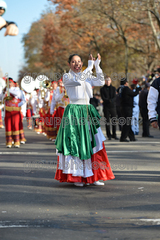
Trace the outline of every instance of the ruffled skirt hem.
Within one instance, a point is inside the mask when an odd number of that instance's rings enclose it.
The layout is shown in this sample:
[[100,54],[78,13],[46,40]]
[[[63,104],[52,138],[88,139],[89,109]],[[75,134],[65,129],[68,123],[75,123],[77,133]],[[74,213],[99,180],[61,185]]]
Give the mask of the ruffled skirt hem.
[[89,183],[91,184],[95,182],[96,181],[102,180],[105,181],[114,179],[115,177],[110,166],[110,165],[105,148],[104,143],[103,144],[103,149],[97,152],[91,156],[91,162],[93,175],[88,177],[76,176],[75,176],[72,174],[67,174],[63,173],[63,170],[59,169],[59,158],[58,156],[57,170],[54,178],[60,182],[68,182],[72,183],[77,182]]

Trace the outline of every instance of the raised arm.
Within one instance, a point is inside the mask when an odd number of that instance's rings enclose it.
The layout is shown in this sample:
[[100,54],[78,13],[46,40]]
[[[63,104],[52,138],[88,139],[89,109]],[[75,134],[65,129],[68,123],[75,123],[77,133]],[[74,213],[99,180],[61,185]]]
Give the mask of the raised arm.
[[96,76],[94,76],[90,75],[89,80],[90,81],[92,86],[103,86],[105,83],[105,81],[102,69],[100,67],[101,57],[99,53],[97,56],[96,62],[95,60],[94,64],[96,72]]

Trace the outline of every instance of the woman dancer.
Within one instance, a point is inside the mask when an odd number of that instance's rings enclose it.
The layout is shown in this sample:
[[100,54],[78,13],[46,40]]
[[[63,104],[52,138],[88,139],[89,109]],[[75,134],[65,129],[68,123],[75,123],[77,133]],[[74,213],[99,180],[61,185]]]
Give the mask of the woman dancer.
[[[75,185],[81,187],[85,184],[104,185],[104,183],[99,181],[100,180],[104,181],[114,179],[115,177],[111,169],[103,141],[106,140],[101,130],[99,121],[100,117],[96,109],[89,102],[91,97],[93,97],[92,86],[103,86],[105,82],[102,70],[99,65],[100,63],[101,57],[98,53],[96,62],[92,55],[89,56],[88,67],[85,71],[81,72],[83,64],[81,58],[78,54],[74,54],[69,57],[68,62],[70,69],[69,73],[65,73],[63,76],[63,82],[71,103],[67,105],[61,123],[55,143],[58,155],[57,172],[56,170],[55,179],[61,182],[71,182]],[[95,65],[96,77],[92,76],[92,70]]]

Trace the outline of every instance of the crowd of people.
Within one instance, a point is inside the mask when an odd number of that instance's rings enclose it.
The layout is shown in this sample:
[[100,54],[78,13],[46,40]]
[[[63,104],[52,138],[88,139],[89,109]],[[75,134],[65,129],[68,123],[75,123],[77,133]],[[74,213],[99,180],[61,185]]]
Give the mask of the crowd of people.
[[[107,181],[115,178],[108,159],[104,144],[105,139],[100,126],[100,116],[104,116],[106,129],[106,134],[109,140],[114,139],[123,142],[136,141],[135,135],[139,135],[139,120],[141,115],[143,127],[142,137],[152,137],[149,132],[150,120],[153,127],[157,127],[159,122],[159,117],[157,120],[157,114],[159,114],[159,96],[160,82],[159,74],[155,75],[152,83],[150,77],[140,82],[136,79],[133,80],[130,86],[127,78],[122,78],[118,90],[113,86],[111,77],[107,76],[105,78],[100,65],[101,58],[98,53],[96,61],[91,54],[88,61],[88,67],[82,72],[83,63],[81,58],[78,54],[74,54],[69,57],[68,62],[70,69],[69,73],[64,73],[63,78],[56,81],[49,81],[45,86],[36,88],[30,93],[24,88],[20,89],[20,85],[11,78],[2,78],[6,83],[6,87],[0,92],[1,108],[4,108],[5,116],[4,121],[5,125],[6,145],[7,148],[18,147],[26,142],[23,127],[23,120],[26,116],[28,130],[34,129],[37,134],[43,134],[55,143],[58,157],[57,164],[57,170],[55,175],[55,179],[61,182],[71,182],[80,187],[84,186],[85,184],[104,185],[100,180]],[[93,87],[100,87],[100,94],[93,94]],[[0,128],[4,128],[2,118],[1,109],[0,112]],[[118,139],[116,128],[118,124],[121,135]],[[96,76],[92,76],[92,70],[94,66],[96,71]],[[152,84],[149,92],[150,84]]]
[[1,106],[0,115],[0,128],[4,128],[2,117],[2,110],[4,110],[4,119],[6,139],[6,147],[11,148],[12,146],[16,147],[20,147],[20,144],[25,144],[26,140],[24,136],[23,125],[23,119],[26,118],[27,124],[28,129],[32,129],[38,134],[44,134],[49,140],[55,141],[60,124],[63,114],[65,108],[69,102],[69,98],[65,96],[65,91],[62,79],[58,81],[51,81],[49,84],[49,88],[35,88],[33,92],[29,93],[23,89],[21,91],[19,84],[11,78],[5,78],[4,76],[3,80],[8,84],[8,89],[6,86],[0,93]]
[[[149,120],[148,104],[147,100],[149,91],[152,87],[159,77],[160,71],[160,67],[153,73],[148,72],[144,77],[140,79],[136,78],[131,81],[129,85],[127,78],[122,78],[120,81],[120,86],[116,89],[112,84],[112,80],[110,76],[105,76],[105,84],[100,90],[100,94],[94,94],[94,97],[89,102],[94,105],[97,110],[99,111],[100,115],[105,117],[106,125],[106,135],[108,138],[108,140],[114,139],[123,142],[136,141],[135,136],[139,134],[139,124],[142,123],[142,137],[153,138],[149,131],[152,120]],[[118,127],[121,132],[120,139],[118,138],[116,132]],[[155,111],[155,119],[159,112]],[[155,110],[156,108],[154,105],[153,107]],[[156,106],[156,100],[155,103]]]

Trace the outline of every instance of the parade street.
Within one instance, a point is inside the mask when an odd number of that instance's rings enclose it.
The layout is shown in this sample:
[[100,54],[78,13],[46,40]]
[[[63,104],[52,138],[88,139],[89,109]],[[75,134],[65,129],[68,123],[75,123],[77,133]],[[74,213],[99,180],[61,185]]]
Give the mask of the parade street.
[[[54,179],[56,168],[57,157],[54,143],[50,141],[43,135],[39,135],[32,130],[28,130],[24,122],[24,129],[27,142],[19,148],[6,148],[5,143],[5,130],[0,128],[0,240],[30,240],[34,239],[43,240],[75,240],[111,239],[120,240],[135,239],[133,240],[145,239],[154,240],[159,239],[160,225],[160,130],[151,128],[150,132],[155,138],[141,138],[141,125],[139,135],[136,137],[137,141],[128,143],[115,140],[106,140],[105,145],[110,163],[115,176],[115,180],[106,181],[104,186],[98,186],[92,185],[81,187],[77,187],[70,183],[60,183]],[[116,133],[120,138],[120,131]],[[104,126],[102,129],[105,135]]]

